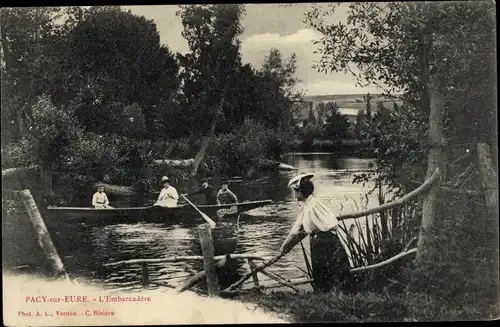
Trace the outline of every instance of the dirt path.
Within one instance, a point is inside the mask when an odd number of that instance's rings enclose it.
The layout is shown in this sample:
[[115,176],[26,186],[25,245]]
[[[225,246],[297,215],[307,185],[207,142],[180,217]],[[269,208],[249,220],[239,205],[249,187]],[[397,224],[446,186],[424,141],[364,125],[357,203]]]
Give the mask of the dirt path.
[[[84,285],[71,285],[62,281],[46,281],[27,276],[16,276],[3,274],[3,297],[4,325],[9,326],[36,326],[47,325],[56,326],[79,325],[130,325],[145,324],[149,325],[162,324],[205,324],[270,323],[288,323],[271,313],[267,313],[253,305],[236,301],[203,297],[191,292],[187,292],[177,295],[171,289],[136,292],[113,292],[96,287]],[[87,302],[70,302],[70,300],[77,301],[76,296],[87,296]],[[119,296],[122,300],[128,298],[127,302],[109,302]],[[49,299],[59,299],[59,303],[49,302]],[[141,301],[137,301],[138,296],[142,297]],[[135,301],[131,301],[131,296],[135,297]]]

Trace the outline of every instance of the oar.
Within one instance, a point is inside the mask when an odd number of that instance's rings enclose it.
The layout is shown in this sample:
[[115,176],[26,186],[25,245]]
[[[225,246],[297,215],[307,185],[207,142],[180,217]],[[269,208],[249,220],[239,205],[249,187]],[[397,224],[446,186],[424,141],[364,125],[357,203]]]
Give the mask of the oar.
[[212,229],[215,228],[216,224],[213,220],[209,218],[206,214],[199,210],[190,200],[185,197],[187,196],[182,195],[182,199],[183,198],[197,211],[210,226]]

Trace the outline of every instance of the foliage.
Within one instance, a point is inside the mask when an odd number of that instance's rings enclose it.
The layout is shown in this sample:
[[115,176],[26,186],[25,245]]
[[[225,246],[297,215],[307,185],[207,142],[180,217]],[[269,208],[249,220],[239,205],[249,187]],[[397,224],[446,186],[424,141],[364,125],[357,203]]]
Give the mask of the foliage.
[[321,124],[323,125],[327,118],[330,110],[331,110],[325,103],[321,102],[317,104],[315,109],[317,116],[317,121]]
[[[11,135],[13,127],[18,137],[22,137],[24,124],[31,118],[31,106],[38,96],[46,93],[57,108],[74,107],[81,124],[89,130],[103,133],[111,130],[120,133],[129,133],[127,129],[121,130],[123,109],[135,103],[141,108],[150,137],[163,137],[162,126],[166,107],[173,106],[172,98],[176,93],[179,82],[177,78],[178,64],[167,48],[159,44],[159,35],[153,22],[123,11],[118,7],[94,7],[87,9],[69,7],[64,10],[55,8],[10,8],[2,11],[2,50],[3,54],[2,89],[2,102],[4,126]],[[54,23],[56,17],[65,18],[60,24]]]
[[340,114],[339,109],[336,103],[328,102],[325,107],[329,113],[326,120],[325,129],[326,136],[335,141],[339,141],[342,139],[346,138],[349,127],[349,123],[344,115]]
[[303,141],[307,146],[308,147],[312,146],[312,144],[315,140],[319,140],[324,138],[325,134],[325,127],[322,126],[318,124],[312,123],[308,123],[301,131],[301,137]]
[[[187,41],[191,51],[185,55],[177,54],[184,71],[181,74],[183,82],[181,105],[183,109],[183,117],[188,121],[187,131],[192,130],[195,125],[201,134],[207,132],[214,118],[220,115],[226,116],[234,103],[233,88],[237,83],[237,72],[241,66],[240,49],[240,42],[237,38],[243,31],[239,20],[245,11],[243,5],[235,4],[218,4],[216,5],[196,5],[182,6],[177,15],[181,17],[184,28],[182,34]],[[218,108],[222,101],[222,113]],[[188,116],[195,117],[190,120]]]
[[[66,91],[62,99],[77,100],[76,114],[86,129],[99,133],[114,131],[126,135],[129,130],[120,130],[123,122],[121,118],[126,108],[134,104],[142,110],[145,125],[148,131],[145,136],[152,138],[163,138],[163,127],[166,122],[165,109],[173,104],[172,97],[176,95],[179,82],[178,76],[179,64],[167,47],[160,44],[159,34],[153,21],[123,11],[118,8],[99,8],[84,15],[82,20],[77,23],[67,36],[67,45],[63,53],[63,73],[73,77],[59,86]],[[61,104],[67,104],[66,100]]]
[[54,23],[53,18],[57,17],[59,9],[50,7],[34,8],[5,8],[1,10],[1,56],[2,62],[1,66],[2,124],[2,145],[9,143],[12,139],[17,140],[23,137],[25,128],[23,124],[24,120],[31,116],[31,107],[37,97],[49,90],[50,80],[57,72],[54,68],[53,61],[50,55],[50,47],[54,39]]
[[270,127],[287,129],[292,123],[293,116],[292,109],[293,101],[297,101],[302,95],[302,91],[297,87],[300,80],[296,77],[297,63],[296,55],[292,54],[289,58],[284,58],[278,49],[272,48],[269,53],[265,58],[261,69],[256,72],[255,84],[250,87],[256,90],[252,94],[253,100],[247,110],[249,117],[255,120],[259,120]]
[[178,56],[184,69],[182,76],[183,80],[182,95],[180,99],[181,109],[178,115],[183,126],[174,125],[178,136],[188,136],[194,131],[198,134],[206,133],[216,114],[220,116],[216,131],[222,133],[230,133],[241,125],[246,118],[260,121],[270,127],[287,127],[282,125],[292,124],[291,103],[300,96],[300,92],[295,89],[299,81],[295,76],[298,62],[294,54],[286,61],[278,49],[271,49],[261,69],[254,69],[250,64],[242,65],[238,36],[243,32],[240,21],[245,11],[243,5],[200,5],[183,7],[178,13],[181,17],[184,27],[183,34],[191,48],[189,53]]
[[[498,224],[497,217],[490,217],[480,203],[481,199],[477,199],[473,196],[447,194],[446,199],[449,204],[445,209],[440,220],[439,233],[432,238],[431,255],[427,258],[413,262],[411,266],[406,269],[403,280],[411,292],[425,292],[430,295],[441,298],[454,306],[459,306],[463,303],[468,303],[473,307],[486,309],[492,306],[498,306]],[[466,206],[461,205],[469,198]]]
[[33,105],[31,109],[31,118],[27,123],[28,128],[22,139],[18,142],[12,142],[7,146],[5,155],[6,159],[10,161],[10,165],[41,164],[55,167],[64,165],[65,161],[64,158],[68,153],[70,145],[81,131],[75,118],[70,112],[58,110],[47,97],[39,97]]
[[207,161],[211,167],[211,170],[217,174],[227,175],[230,174],[236,174],[257,168],[269,158],[276,159],[282,154],[289,140],[289,135],[286,131],[266,128],[263,124],[249,119],[246,119],[240,129],[237,130],[232,133],[217,135],[207,151]]
[[[445,128],[449,139],[458,144],[471,141],[470,134],[476,139],[495,144],[494,128],[491,124],[495,115],[491,85],[496,85],[493,56],[494,52],[493,7],[490,1],[477,2],[401,3],[355,3],[348,5],[348,16],[346,22],[329,23],[328,17],[339,5],[333,3],[327,11],[316,7],[305,15],[305,23],[324,35],[315,43],[322,46],[319,51],[323,55],[315,67],[321,71],[347,72],[356,77],[360,85],[377,85],[389,93],[402,92],[406,110],[396,115],[393,126],[386,125],[385,131],[390,135],[384,141],[378,132],[379,144],[386,141],[384,152],[378,154],[377,167],[388,170],[401,171],[401,175],[382,172],[383,178],[395,187],[405,188],[406,181],[398,180],[402,176],[415,176],[415,172],[407,173],[404,169],[414,164],[401,162],[398,153],[404,153],[415,162],[419,162],[426,150],[422,147],[428,122],[429,101],[424,95],[423,77],[425,64],[421,56],[422,50],[428,47],[431,54],[429,65],[432,76],[445,100],[447,120]],[[424,176],[420,170],[418,180],[422,180]],[[399,146],[393,146],[394,139],[398,140]],[[401,130],[412,137],[402,136]],[[478,81],[477,76],[484,76]],[[360,70],[355,73],[354,67]]]
[[262,70],[264,74],[272,77],[276,81],[283,93],[284,97],[290,100],[299,100],[302,95],[302,91],[297,89],[297,85],[302,81],[296,77],[297,61],[297,57],[294,52],[288,60],[284,60],[280,51],[275,48],[271,48],[263,63]]
[[359,110],[357,114],[356,120],[355,122],[354,131],[356,138],[360,140],[363,139],[363,132],[366,128],[367,121],[364,112],[364,110]]
[[[384,212],[351,220],[349,227],[345,220],[341,220],[339,224],[339,235],[346,248],[353,267],[361,267],[384,261],[401,252],[413,243],[418,234],[418,218],[421,214],[417,202],[413,201],[401,207]],[[391,280],[398,279],[402,268],[405,264],[406,260],[400,260],[385,267],[369,272],[356,274],[357,284],[355,288],[366,291],[382,291],[391,285]],[[359,201],[345,196],[345,204],[350,202],[354,204],[349,211],[356,212],[368,209],[368,197],[360,195]],[[379,186],[379,206],[386,202],[384,190]]]

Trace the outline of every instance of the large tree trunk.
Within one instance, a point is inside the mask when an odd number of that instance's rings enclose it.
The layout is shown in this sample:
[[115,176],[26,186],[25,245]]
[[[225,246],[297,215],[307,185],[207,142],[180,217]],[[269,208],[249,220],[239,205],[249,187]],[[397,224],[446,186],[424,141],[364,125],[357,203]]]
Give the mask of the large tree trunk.
[[[430,91],[430,106],[431,108],[429,118],[429,137],[428,144],[430,148],[428,156],[428,166],[426,178],[429,178],[438,168],[444,175],[446,162],[446,154],[443,148],[446,144],[442,123],[444,111],[444,103],[441,96],[431,84]],[[421,227],[418,244],[418,250],[417,259],[423,258],[428,250],[428,243],[435,233],[435,228],[439,220],[439,207],[440,187],[439,182],[433,187],[432,187],[425,197],[423,203],[423,213]]]
[[192,177],[193,176],[197,175],[198,169],[204,157],[206,151],[212,138],[214,137],[217,124],[219,118],[223,112],[223,106],[225,102],[226,96],[226,89],[224,89],[222,97],[219,106],[218,110],[217,110],[213,119],[209,130],[207,134],[204,138],[202,142],[201,147],[194,160],[191,172]]
[[51,167],[44,167],[40,170],[41,188],[43,197],[48,204],[50,205],[54,205],[55,203],[55,197],[56,199],[55,193],[53,189],[53,178],[52,171]]
[[[421,54],[422,66],[422,80],[425,86],[424,93],[427,93],[430,101],[428,143],[429,149],[427,174],[426,179],[430,178],[435,171],[439,169],[444,179],[446,175],[445,171],[446,159],[446,155],[444,149],[446,142],[443,125],[444,113],[444,102],[442,96],[438,90],[437,86],[432,79],[429,73],[429,61],[430,39],[423,41]],[[439,208],[440,186],[439,180],[429,191],[425,197],[423,203],[423,213],[420,232],[418,242],[418,247],[417,260],[424,259],[429,252],[429,242],[435,234],[435,228],[438,222],[439,216]]]

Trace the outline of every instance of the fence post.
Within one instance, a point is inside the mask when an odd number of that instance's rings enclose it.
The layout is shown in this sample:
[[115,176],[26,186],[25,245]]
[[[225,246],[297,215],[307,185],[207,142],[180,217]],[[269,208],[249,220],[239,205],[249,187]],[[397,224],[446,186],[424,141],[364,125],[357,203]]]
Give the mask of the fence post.
[[63,275],[68,279],[64,266],[47,230],[45,223],[29,190],[23,190],[19,193],[36,232],[39,244],[49,262],[53,275],[57,276]]
[[198,229],[203,255],[204,267],[206,274],[206,278],[208,291],[208,295],[212,297],[219,296],[220,291],[219,286],[214,258],[214,249],[211,231],[209,224],[202,224]]
[[[256,272],[252,274],[253,281],[255,289],[259,291],[260,289],[259,281],[258,279],[257,272]],[[251,271],[256,270],[257,267],[256,266],[252,259],[248,259],[249,266]]]
[[146,263],[142,263],[142,286],[147,289],[149,286],[149,277],[148,264]]

